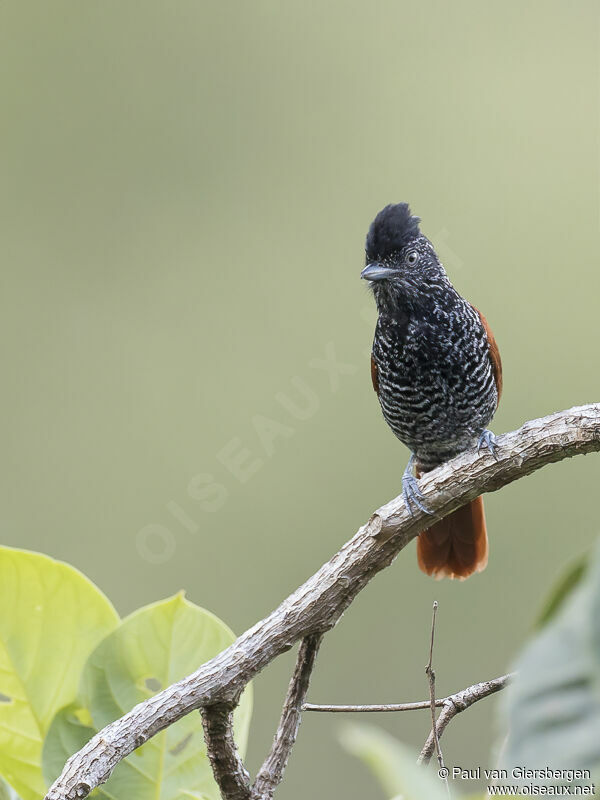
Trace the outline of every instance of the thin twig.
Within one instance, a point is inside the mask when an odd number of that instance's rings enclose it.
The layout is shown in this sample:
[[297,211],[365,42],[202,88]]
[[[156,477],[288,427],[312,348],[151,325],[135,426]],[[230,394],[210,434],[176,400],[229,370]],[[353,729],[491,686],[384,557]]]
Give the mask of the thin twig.
[[309,686],[310,677],[323,634],[313,634],[302,640],[298,653],[295,669],[290,682],[280,721],[271,751],[258,773],[251,792],[251,800],[271,800],[274,792],[281,780],[298,733],[303,705]]
[[364,526],[316,573],[290,596],[267,618],[256,624],[216,657],[202,665],[197,671],[154,695],[105,727],[68,760],[61,774],[47,793],[46,800],[81,800],[92,790],[106,781],[118,763],[152,737],[191,712],[218,703],[231,703],[255,675],[296,642],[314,633],[331,629],[358,594],[377,573],[391,564],[402,549],[422,530],[483,493],[496,490],[548,464],[576,455],[600,450],[600,404],[589,404],[530,421],[518,430],[498,437],[496,457],[473,448],[428,473],[419,480],[419,487],[431,515],[419,509],[408,510],[400,496],[378,509]]
[[[399,704],[371,704],[367,705],[335,704],[310,704],[308,703],[303,706],[303,711],[335,713],[377,713],[396,712],[429,709],[431,705],[430,699],[425,701],[412,702]],[[445,698],[436,700],[436,707],[442,707],[448,698]]]
[[233,713],[234,705],[230,703],[219,703],[204,707],[201,712],[208,757],[223,800],[250,800],[250,784],[249,775],[237,750],[234,739],[233,730]]
[[[455,716],[468,708],[475,703],[503,689],[514,676],[514,672],[492,680],[479,683],[471,686],[445,699],[443,708],[436,723],[436,730],[438,741],[449,723]],[[419,756],[418,763],[424,765],[428,764],[432,755],[435,751],[435,740],[432,730]]]
[[433,737],[435,750],[437,757],[439,770],[446,787],[448,797],[451,798],[450,789],[447,776],[445,773],[445,766],[443,756],[439,742],[439,738],[437,730],[436,715],[435,678],[435,672],[433,668],[433,654],[435,635],[436,618],[438,607],[438,601],[433,602],[429,655],[428,663],[425,670],[428,677],[430,697],[430,706],[432,725],[431,733]]
[[[366,705],[354,704],[304,704],[302,711],[307,711],[327,713],[378,713],[399,712],[430,709],[432,701],[428,700],[396,704],[370,704]],[[459,696],[466,692],[476,691],[481,687],[486,686],[495,681],[487,681],[476,684],[447,697],[436,699],[435,703],[437,708],[441,708],[452,702]],[[504,676],[496,680],[503,681],[511,676]]]
[[443,756],[440,748],[436,725],[436,709],[435,686],[435,672],[432,666],[436,618],[438,606],[438,601],[433,602],[430,640],[429,657],[425,671],[428,678],[430,698],[430,705],[432,724],[432,730],[437,757],[440,769],[444,767]]

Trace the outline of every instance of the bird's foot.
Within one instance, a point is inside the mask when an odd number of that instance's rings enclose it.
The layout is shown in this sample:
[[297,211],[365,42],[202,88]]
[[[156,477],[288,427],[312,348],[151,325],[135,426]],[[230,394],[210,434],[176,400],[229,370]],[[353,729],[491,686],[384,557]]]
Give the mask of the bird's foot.
[[478,452],[481,452],[482,448],[485,447],[490,451],[496,461],[498,460],[497,451],[498,447],[495,435],[491,431],[486,429],[481,435],[478,442]]
[[425,513],[430,514],[432,513],[423,502],[424,497],[418,486],[417,480],[413,474],[414,462],[414,456],[411,456],[403,474],[402,483],[402,495],[404,503],[411,516],[413,516],[412,504]]

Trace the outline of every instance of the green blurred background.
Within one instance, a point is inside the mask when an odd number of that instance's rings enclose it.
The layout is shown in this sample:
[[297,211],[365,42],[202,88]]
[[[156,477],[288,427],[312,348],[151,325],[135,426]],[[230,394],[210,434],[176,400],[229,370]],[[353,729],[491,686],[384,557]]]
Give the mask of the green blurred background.
[[[386,428],[370,385],[368,355],[376,313],[360,276],[365,232],[374,214],[386,203],[409,200],[460,291],[485,312],[499,341],[505,368],[505,394],[492,428],[498,433],[560,408],[600,399],[597,328],[600,242],[599,8],[596,2],[291,2],[135,2],[131,0],[7,1],[0,6],[2,289],[2,543],[39,550],[75,564],[103,588],[122,614],[181,589],[240,632],[267,613],[336,551],[377,506],[398,494],[407,452]],[[489,568],[466,583],[436,583],[418,572],[413,545],[363,592],[324,644],[309,697],[314,702],[374,702],[419,699],[427,694],[424,674],[432,600],[440,601],[436,662],[440,694],[504,672],[528,634],[543,594],[565,561],[597,537],[598,458],[590,457],[552,466],[486,499],[491,546]],[[358,800],[376,791],[369,775],[336,744],[340,717],[306,715],[280,798],[341,797]],[[495,734],[492,700],[456,720],[445,740],[446,764],[488,767]],[[271,740],[294,656],[287,654],[258,678],[249,763],[255,769]],[[416,748],[427,736],[427,715],[384,716],[380,723]],[[241,481],[224,465],[226,451],[243,455],[249,479]],[[330,352],[347,367],[333,384],[320,363]],[[309,410],[291,415],[289,400]]]

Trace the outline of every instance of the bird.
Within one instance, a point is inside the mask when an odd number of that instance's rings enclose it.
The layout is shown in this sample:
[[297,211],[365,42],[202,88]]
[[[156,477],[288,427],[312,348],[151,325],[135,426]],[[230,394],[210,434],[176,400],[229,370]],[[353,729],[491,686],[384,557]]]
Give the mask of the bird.
[[[366,265],[361,273],[373,292],[378,312],[371,355],[371,379],[385,420],[397,438],[409,448],[411,455],[402,477],[402,497],[412,516],[416,507],[430,514],[417,483],[419,477],[469,448],[486,448],[497,458],[496,437],[487,427],[497,409],[502,390],[502,365],[498,347],[486,318],[454,288],[432,244],[420,230],[420,217],[413,216],[407,203],[389,204],[377,214],[369,228],[366,240]],[[488,539],[482,498],[478,497],[421,532],[417,540],[417,558],[421,571],[436,578],[463,579],[486,568],[488,557]]]

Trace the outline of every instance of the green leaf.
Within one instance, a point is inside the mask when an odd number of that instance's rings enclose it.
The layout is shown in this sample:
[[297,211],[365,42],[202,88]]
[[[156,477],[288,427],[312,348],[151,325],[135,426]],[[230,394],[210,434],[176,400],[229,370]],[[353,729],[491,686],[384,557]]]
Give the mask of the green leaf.
[[91,652],[101,639],[117,625],[118,617],[112,605],[94,584],[73,567],[40,554],[4,547],[0,547],[0,647],[0,774],[26,800],[37,800],[46,792],[41,770],[42,742],[54,716],[59,709],[75,699],[83,666]]
[[[488,800],[488,796],[486,794],[476,793],[477,794],[473,794],[463,795],[461,799],[462,800]],[[511,797],[508,795],[503,795],[506,797]]]
[[416,764],[417,755],[411,750],[382,729],[365,724],[346,724],[342,730],[341,741],[346,750],[366,763],[378,779],[385,791],[391,798],[400,797],[404,800],[448,800],[444,783],[434,774]]
[[590,556],[589,552],[580,556],[569,564],[552,588],[535,623],[535,628],[541,628],[554,618],[561,607],[584,576],[589,562]]
[[[594,772],[600,767],[600,546],[597,546],[585,575],[549,623],[527,646],[516,664],[517,676],[507,690],[503,704],[509,735],[502,753],[500,766],[509,770],[515,767],[566,769],[588,769]],[[544,779],[528,783],[565,784],[564,780]],[[585,784],[591,781],[578,781]]]
[[[211,613],[189,602],[180,594],[172,598],[140,609],[124,620],[117,630],[104,639],[88,659],[83,672],[78,703],[58,714],[49,732],[44,750],[44,773],[50,782],[56,778],[68,757],[100,729],[161,689],[188,675],[232,643],[234,635],[226,625]],[[219,800],[219,795],[206,754],[200,714],[193,712],[154,737],[119,764],[100,794],[114,800],[180,800],[206,797],[210,800]],[[251,711],[251,690],[246,690],[234,715],[236,739],[241,753],[245,750]]]
[[[90,724],[86,724],[90,714],[86,709],[81,709],[76,702],[59,711],[52,722],[45,741],[43,751],[43,771],[49,785],[59,775],[67,759],[82,748],[97,731]],[[101,788],[95,792],[95,796],[106,797]],[[47,775],[51,769],[51,776]]]
[[[471,794],[464,796],[462,796],[461,800],[489,800],[490,795],[486,793],[481,794],[480,792],[476,794]],[[508,799],[506,800],[514,800],[519,796],[515,795],[511,795],[505,794],[501,796]]]
[[13,789],[0,777],[0,800],[21,800]]

